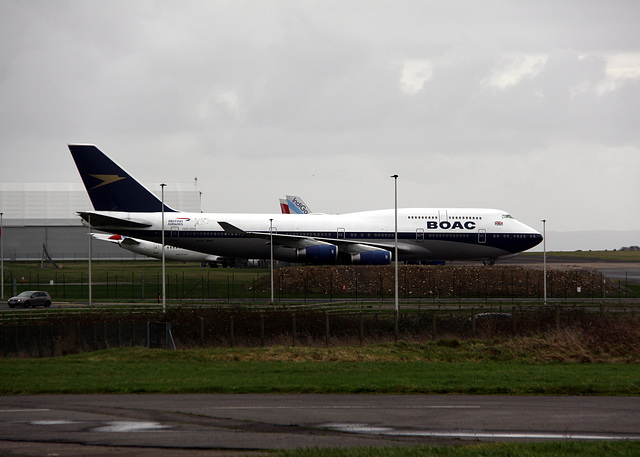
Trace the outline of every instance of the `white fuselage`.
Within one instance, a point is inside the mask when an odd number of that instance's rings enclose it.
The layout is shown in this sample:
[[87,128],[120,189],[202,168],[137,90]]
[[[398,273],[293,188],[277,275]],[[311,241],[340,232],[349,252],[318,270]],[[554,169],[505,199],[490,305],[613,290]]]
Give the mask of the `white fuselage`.
[[[287,236],[294,240],[299,237],[342,246],[358,245],[393,250],[395,242],[395,222],[393,209],[342,214],[311,214],[305,215],[285,214],[194,213],[164,212],[165,243],[172,246],[227,257],[266,259],[270,257],[271,246],[267,237],[270,233]],[[534,229],[516,220],[501,210],[471,208],[405,208],[398,210],[398,233],[399,259],[408,261],[429,260],[495,259],[516,254],[540,243],[542,236]],[[110,216],[121,221],[130,221],[150,226],[133,228],[126,224],[102,225],[99,229],[157,243],[161,243],[162,213],[135,213],[95,211],[90,214]],[[297,261],[296,248],[282,243],[274,243],[274,259],[288,261]],[[224,230],[218,222],[227,222],[246,233],[232,233]],[[263,236],[250,236],[249,232]]]

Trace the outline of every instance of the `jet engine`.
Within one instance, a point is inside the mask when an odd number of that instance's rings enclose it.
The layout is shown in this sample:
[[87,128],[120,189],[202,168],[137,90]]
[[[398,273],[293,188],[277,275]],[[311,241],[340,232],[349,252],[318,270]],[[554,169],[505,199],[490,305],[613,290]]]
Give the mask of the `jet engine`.
[[391,263],[391,252],[384,250],[373,250],[371,251],[365,251],[357,253],[351,256],[351,260],[352,264],[369,265],[387,265]]
[[332,264],[336,263],[338,250],[336,245],[324,244],[322,245],[315,245],[297,249],[297,253],[298,261],[320,264]]

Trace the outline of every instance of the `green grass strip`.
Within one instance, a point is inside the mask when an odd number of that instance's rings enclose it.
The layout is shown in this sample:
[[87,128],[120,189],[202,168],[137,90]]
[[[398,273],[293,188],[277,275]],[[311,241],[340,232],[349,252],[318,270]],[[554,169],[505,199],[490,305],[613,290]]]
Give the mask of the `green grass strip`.
[[315,449],[281,451],[271,454],[274,457],[512,457],[516,456],[521,457],[594,457],[609,456],[634,457],[640,454],[640,442],[635,441],[623,442],[585,442],[564,441],[560,442],[524,443],[486,443],[455,447],[435,447],[427,446],[384,448]]
[[469,362],[385,361],[294,361],[291,356],[297,353],[289,348],[281,348],[283,361],[272,354],[269,360],[240,361],[251,349],[229,350],[230,359],[220,360],[223,350],[170,351],[128,347],[62,357],[37,359],[0,359],[0,394],[89,393],[370,393],[457,394],[640,395],[640,366],[636,364],[574,363]]

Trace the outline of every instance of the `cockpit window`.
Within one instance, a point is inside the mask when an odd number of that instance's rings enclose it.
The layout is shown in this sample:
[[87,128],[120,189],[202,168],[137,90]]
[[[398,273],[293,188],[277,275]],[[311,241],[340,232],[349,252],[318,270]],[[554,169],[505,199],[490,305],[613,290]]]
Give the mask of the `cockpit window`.
[[503,214],[502,217],[504,219],[513,219],[513,217],[509,214]]

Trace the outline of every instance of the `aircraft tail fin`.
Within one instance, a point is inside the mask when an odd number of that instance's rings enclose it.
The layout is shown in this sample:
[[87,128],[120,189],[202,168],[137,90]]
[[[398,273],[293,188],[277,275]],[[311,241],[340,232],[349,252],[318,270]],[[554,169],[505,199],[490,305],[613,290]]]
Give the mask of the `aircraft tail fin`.
[[286,202],[289,208],[289,212],[292,214],[307,214],[312,213],[310,209],[299,196],[294,196],[286,195]]
[[283,214],[290,214],[290,212],[288,204],[286,199],[279,199],[280,207],[282,215]]
[[[155,195],[131,176],[94,145],[70,144],[69,148],[75,162],[93,206],[96,211],[149,212],[162,212],[162,201]],[[163,209],[167,212],[176,212],[165,204]]]

